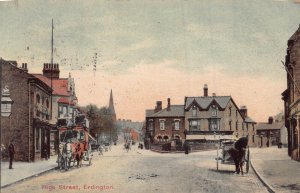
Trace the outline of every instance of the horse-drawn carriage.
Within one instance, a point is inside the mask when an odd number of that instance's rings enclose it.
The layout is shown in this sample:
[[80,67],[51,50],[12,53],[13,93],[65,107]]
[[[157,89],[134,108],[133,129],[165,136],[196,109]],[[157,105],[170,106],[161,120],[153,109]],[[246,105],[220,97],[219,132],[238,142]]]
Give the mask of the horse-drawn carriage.
[[250,160],[250,153],[248,145],[247,147],[248,139],[244,137],[236,141],[237,140],[228,140],[220,141],[220,146],[218,146],[216,161],[217,169],[218,171],[220,167],[220,164],[233,165],[237,166],[236,167],[236,171],[237,173],[241,172],[243,175],[243,166],[245,163],[246,167],[246,172],[247,174],[249,170]]
[[67,170],[71,167],[71,163],[73,162],[73,166],[75,165],[75,161],[77,161],[77,167],[82,165],[82,161],[87,161],[89,166],[90,165],[91,165],[92,156],[91,151],[91,144],[89,143],[89,139],[95,140],[89,135],[88,128],[83,126],[77,125],[74,126],[70,127],[60,127],[58,128],[59,134],[59,151],[57,160],[59,168]]

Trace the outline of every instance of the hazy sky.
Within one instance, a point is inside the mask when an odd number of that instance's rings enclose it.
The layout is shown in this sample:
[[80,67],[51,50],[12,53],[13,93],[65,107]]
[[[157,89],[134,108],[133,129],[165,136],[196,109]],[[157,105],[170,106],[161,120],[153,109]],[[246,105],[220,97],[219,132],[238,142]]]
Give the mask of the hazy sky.
[[110,89],[113,89],[117,118],[123,118],[135,120],[144,120],[145,114],[145,109],[154,108],[156,100],[162,100],[165,108],[169,96],[172,104],[184,104],[184,96],[203,96],[203,84],[208,84],[209,94],[214,92],[218,95],[231,95],[238,106],[247,105],[249,115],[256,121],[267,121],[268,116],[275,115],[283,109],[281,94],[286,87],[286,74],[281,63],[285,57],[288,39],[298,29],[300,22],[300,4],[292,0],[238,0],[234,1],[226,0],[203,0],[199,1],[185,0],[160,0],[136,1],[132,0],[74,1],[70,0],[34,1],[28,0],[19,2],[0,2],[0,35],[1,39],[0,48],[0,57],[9,60],[15,60],[28,63],[29,72],[41,73],[43,63],[50,62],[51,46],[51,19],[54,19],[54,62],[59,63],[62,77],[70,72],[75,79],[76,91],[80,105],[85,105],[91,103],[101,106],[108,106]]

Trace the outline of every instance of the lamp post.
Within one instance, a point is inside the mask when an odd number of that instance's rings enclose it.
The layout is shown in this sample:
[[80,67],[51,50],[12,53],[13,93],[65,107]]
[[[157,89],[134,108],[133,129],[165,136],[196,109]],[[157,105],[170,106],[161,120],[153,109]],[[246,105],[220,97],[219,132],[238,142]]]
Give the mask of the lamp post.
[[2,91],[1,100],[1,116],[4,117],[9,117],[11,115],[12,111],[12,106],[13,102],[11,98],[10,97],[10,92],[7,85],[6,85]]

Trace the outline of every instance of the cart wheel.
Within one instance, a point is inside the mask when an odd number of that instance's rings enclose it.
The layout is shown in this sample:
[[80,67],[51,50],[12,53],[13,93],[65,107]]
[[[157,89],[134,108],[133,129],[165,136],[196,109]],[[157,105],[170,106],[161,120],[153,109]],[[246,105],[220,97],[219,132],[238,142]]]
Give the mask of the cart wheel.
[[249,172],[250,158],[250,154],[249,147],[247,153],[247,159],[246,170],[247,174]]

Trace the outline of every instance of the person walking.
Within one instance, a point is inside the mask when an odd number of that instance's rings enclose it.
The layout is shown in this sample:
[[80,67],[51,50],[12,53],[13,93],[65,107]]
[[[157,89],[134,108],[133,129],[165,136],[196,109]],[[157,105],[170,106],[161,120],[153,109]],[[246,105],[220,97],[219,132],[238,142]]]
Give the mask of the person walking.
[[13,142],[14,141],[11,141],[9,147],[8,146],[9,158],[9,169],[13,169],[12,166],[13,158],[14,160],[15,148]]

